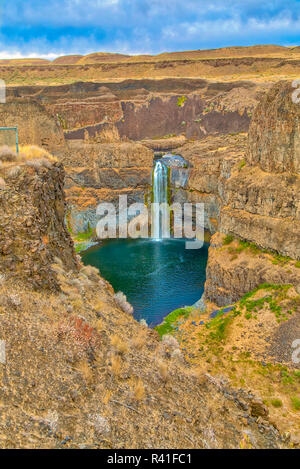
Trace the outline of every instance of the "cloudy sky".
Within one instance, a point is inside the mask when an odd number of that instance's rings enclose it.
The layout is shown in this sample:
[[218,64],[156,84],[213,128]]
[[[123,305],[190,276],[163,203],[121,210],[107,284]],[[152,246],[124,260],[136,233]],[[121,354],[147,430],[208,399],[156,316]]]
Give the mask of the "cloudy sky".
[[130,54],[210,48],[238,45],[269,44],[292,45],[300,45],[300,0],[184,0],[23,0],[0,0],[0,58],[23,57],[40,57],[51,58],[66,54],[85,54],[96,51],[129,53]]

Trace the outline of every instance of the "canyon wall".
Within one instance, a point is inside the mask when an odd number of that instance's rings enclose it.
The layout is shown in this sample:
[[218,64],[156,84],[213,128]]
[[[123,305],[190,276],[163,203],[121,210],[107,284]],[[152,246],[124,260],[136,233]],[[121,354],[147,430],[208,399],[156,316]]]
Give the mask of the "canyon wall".
[[64,190],[64,181],[65,173],[61,163],[51,162],[28,161],[27,163],[0,165],[0,176],[1,180],[0,191],[0,261],[1,273],[10,279],[24,279],[31,285],[36,288],[43,286],[52,289],[57,289],[57,282],[53,273],[49,272],[49,267],[54,261],[54,257],[60,257],[66,269],[75,271],[77,266],[74,254],[73,243],[64,225],[66,206]]
[[99,217],[96,216],[96,208],[100,202],[112,202],[118,211],[119,195],[127,195],[128,205],[136,202],[144,203],[151,189],[151,178],[153,163],[153,153],[143,145],[127,142],[100,144],[77,140],[68,142],[68,150],[63,157],[67,175],[65,187],[69,207],[68,218],[69,227],[74,234],[88,231],[95,228]]
[[[204,80],[175,78],[159,80],[127,80],[117,83],[104,82],[98,83],[81,82],[57,86],[21,86],[8,88],[7,103],[0,106],[0,117],[5,125],[18,125],[21,144],[36,144],[48,149],[65,165],[67,174],[66,183],[67,197],[70,208],[68,217],[69,227],[74,234],[96,227],[96,207],[101,202],[113,202],[117,208],[119,193],[127,194],[129,203],[149,201],[154,150],[167,150],[179,148],[183,157],[187,156],[190,166],[188,182],[182,187],[176,183],[173,171],[173,201],[205,202],[208,208],[205,225],[212,233],[217,229],[220,206],[218,180],[221,176],[223,163],[227,168],[231,156],[220,148],[233,147],[237,142],[229,134],[247,130],[252,111],[261,93],[267,87],[249,82],[212,83]],[[203,139],[203,144],[195,142],[182,146],[189,139]],[[219,147],[214,154],[213,147]]]
[[[127,448],[239,448],[245,441],[245,433],[253,448],[284,448],[288,444],[264,412],[264,420],[257,418],[262,405],[252,393],[243,390],[235,391],[220,379],[197,371],[186,361],[176,342],[161,341],[157,333],[137,322],[125,309],[126,304],[118,302],[111,287],[92,266],[84,266],[76,259],[71,238],[65,227],[64,173],[61,164],[49,159],[29,159],[25,161],[4,162],[0,170],[0,311],[1,348],[2,353],[0,367],[1,389],[0,447],[5,448],[39,449],[46,448],[94,449]],[[242,419],[245,411],[249,412],[249,419]]]
[[[243,157],[246,145],[246,134],[241,133],[236,135],[226,135],[204,138],[198,141],[189,142],[174,151],[182,156],[187,163],[187,169],[172,169],[171,174],[172,201],[184,203],[189,202],[194,204],[203,202],[205,210],[205,228],[213,234],[218,230],[220,214],[224,192],[224,187],[226,180],[230,177],[232,169]],[[181,173],[186,173],[184,178]]]
[[248,130],[251,114],[261,92],[267,88],[269,84],[257,84],[247,81],[220,83],[209,82],[202,79],[171,78],[159,80],[127,80],[117,83],[104,82],[100,83],[80,82],[57,86],[27,86],[11,87],[7,90],[9,99],[15,103],[26,99],[40,104],[55,120],[64,132],[67,139],[83,139],[87,136],[92,138],[98,135],[108,124],[114,125],[120,136],[135,140],[184,134],[188,138],[197,138],[212,134],[216,135]]
[[249,133],[248,146],[244,158],[226,182],[223,193],[223,203],[220,214],[219,232],[247,242],[249,246],[244,244],[245,249],[241,255],[243,245],[224,247],[219,234],[212,239],[207,270],[206,297],[221,305],[237,300],[245,293],[261,283],[292,283],[299,289],[300,281],[298,263],[294,261],[300,259],[300,175],[299,128],[300,106],[292,101],[293,89],[290,82],[279,82],[261,101],[254,113]]

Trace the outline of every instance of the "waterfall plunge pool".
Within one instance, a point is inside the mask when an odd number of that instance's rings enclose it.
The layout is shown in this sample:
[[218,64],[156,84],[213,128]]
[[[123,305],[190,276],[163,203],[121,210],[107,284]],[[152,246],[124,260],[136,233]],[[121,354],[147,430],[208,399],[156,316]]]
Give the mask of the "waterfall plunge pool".
[[197,250],[185,250],[185,239],[165,239],[161,240],[145,239],[111,239],[105,240],[81,254],[84,264],[93,266],[99,269],[103,277],[110,282],[116,291],[122,291],[134,308],[134,317],[138,320],[145,319],[149,326],[153,327],[161,323],[166,315],[177,308],[194,304],[202,296],[204,289],[208,251],[208,244]]

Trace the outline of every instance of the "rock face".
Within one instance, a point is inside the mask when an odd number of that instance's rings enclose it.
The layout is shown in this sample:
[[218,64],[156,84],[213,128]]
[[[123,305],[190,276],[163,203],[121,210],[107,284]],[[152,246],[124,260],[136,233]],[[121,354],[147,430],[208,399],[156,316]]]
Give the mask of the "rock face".
[[[23,145],[30,145],[34,144],[44,148],[54,153],[59,149],[64,147],[65,142],[63,130],[59,124],[52,116],[47,113],[45,109],[40,103],[29,98],[14,99],[8,98],[7,103],[0,105],[0,110],[1,126],[6,127],[17,126],[19,134],[19,142]],[[2,142],[2,135],[0,132],[0,146],[7,142]]]
[[299,105],[292,102],[292,95],[293,89],[290,83],[285,82],[276,85],[263,100],[255,111],[249,134],[248,148],[243,168],[233,174],[226,184],[224,195],[224,207],[221,214],[220,227],[221,232],[232,234],[253,242],[265,249],[272,249],[285,256],[300,259],[300,176],[299,172],[300,156],[300,147],[297,142],[300,138],[299,127],[300,109]]
[[247,293],[253,290],[258,286],[265,283],[274,284],[292,284],[300,293],[300,269],[295,266],[295,261],[290,261],[286,263],[278,261],[270,254],[259,252],[254,252],[249,248],[239,251],[239,245],[236,241],[228,246],[223,244],[224,239],[224,235],[220,233],[216,233],[211,239],[211,244],[209,250],[207,269],[207,278],[205,286],[205,297],[212,302],[220,306],[230,305],[242,298]]
[[0,362],[1,398],[0,448],[180,448],[239,448],[246,436],[252,448],[280,448],[286,446],[279,432],[266,417],[263,424],[254,418],[242,420],[243,414],[248,407],[243,401],[248,397],[249,407],[254,398],[241,390],[237,392],[224,383],[209,375],[198,374],[182,357],[174,342],[179,355],[171,355],[167,340],[162,342],[156,332],[140,324],[118,306],[111,286],[101,278],[94,267],[77,265],[71,239],[64,225],[63,169],[59,163],[31,165],[6,165],[1,169],[0,210],[0,313],[1,347],[5,344],[6,355]]
[[[223,202],[220,215],[219,231],[255,244],[262,250],[270,250],[293,259],[300,259],[300,177],[299,168],[300,156],[299,143],[300,135],[299,130],[300,106],[292,102],[292,94],[294,90],[289,82],[281,82],[273,87],[260,103],[254,113],[249,133],[248,147],[244,158],[225,183],[223,191]],[[207,280],[207,297],[221,305],[236,300],[260,283],[291,283],[298,287],[300,281],[297,269],[288,264],[280,270],[257,259],[251,263],[247,259],[230,261],[231,255],[213,245],[210,249]]]
[[270,91],[267,95],[263,97],[255,110],[249,131],[249,144],[246,157],[249,164],[258,166],[263,170],[267,172],[294,174],[300,174],[300,108],[299,103],[293,102],[293,94],[295,91],[290,82],[279,82]]
[[49,167],[34,165],[9,166],[0,168],[0,174],[5,182],[5,186],[0,188],[0,271],[10,278],[19,279],[25,279],[36,288],[43,286],[53,290],[58,286],[54,275],[49,272],[49,266],[54,260],[55,256],[61,258],[67,269],[76,270],[76,262],[74,256],[73,243],[64,225],[64,221],[66,205],[63,187],[65,174],[61,163],[48,163]]
[[83,139],[87,133],[90,138],[95,138],[108,124],[114,125],[120,136],[136,140],[163,137],[169,135],[184,135],[188,138],[199,138],[209,135],[218,135],[248,130],[251,113],[258,101],[258,96],[267,86],[249,82],[213,83],[198,79],[180,79],[144,80],[126,80],[117,83],[105,82],[79,82],[58,86],[25,86],[8,88],[8,98],[13,102],[31,101],[42,106],[61,128],[68,140]]
[[224,194],[224,187],[225,183],[230,176],[232,169],[243,157],[246,145],[246,134],[240,134],[238,135],[225,135],[221,137],[206,137],[201,140],[187,143],[175,151],[185,159],[187,168],[171,168],[172,198],[173,202],[179,202],[203,203],[205,207],[205,226],[211,233],[215,233],[218,228],[219,224],[220,211]]
[[69,152],[63,156],[66,167],[66,194],[70,209],[68,218],[71,230],[75,233],[82,232],[95,228],[98,220],[96,209],[100,202],[112,202],[118,211],[119,195],[126,195],[128,199],[128,205],[136,202],[144,203],[150,190],[153,161],[153,152],[140,144],[124,142],[119,142],[107,144],[102,144],[80,141],[68,142]]

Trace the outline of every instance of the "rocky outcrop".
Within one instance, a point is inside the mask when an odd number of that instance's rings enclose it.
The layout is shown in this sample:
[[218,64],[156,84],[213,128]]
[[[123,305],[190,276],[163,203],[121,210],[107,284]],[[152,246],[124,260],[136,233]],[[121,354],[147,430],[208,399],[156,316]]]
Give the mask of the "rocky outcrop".
[[[236,392],[223,382],[209,375],[200,374],[186,362],[175,341],[176,354],[171,355],[168,341],[161,341],[156,332],[140,324],[117,303],[112,287],[100,277],[96,269],[77,262],[70,236],[64,225],[65,206],[63,190],[64,174],[61,164],[47,160],[30,160],[25,164],[5,163],[0,172],[0,325],[1,353],[0,374],[2,385],[0,389],[1,410],[0,429],[0,447],[5,448],[96,448],[100,449],[119,448],[239,448],[247,439],[253,448],[279,448],[287,446],[279,432],[265,415],[263,423],[254,419],[242,420],[242,413],[252,405],[255,397],[242,391]],[[247,397],[247,408],[243,402]]]
[[25,280],[36,288],[45,287],[52,289],[57,288],[57,282],[53,273],[49,272],[49,268],[55,257],[59,257],[67,269],[76,270],[77,266],[74,254],[73,243],[66,229],[64,221],[66,206],[64,191],[64,169],[60,163],[52,163],[48,161],[44,163],[30,161],[26,164],[14,165],[8,165],[0,168],[0,175],[5,183],[0,189],[0,269],[2,274],[9,278]]
[[171,177],[172,199],[175,202],[180,202],[203,203],[205,208],[205,228],[214,234],[218,228],[220,212],[224,195],[224,187],[225,183],[230,176],[232,170],[243,157],[246,145],[246,134],[239,134],[237,135],[228,135],[220,137],[207,137],[195,142],[189,142],[176,150],[186,161],[186,168],[171,168]]
[[[265,283],[273,284],[291,284],[300,292],[300,268],[297,268],[295,261],[286,261],[278,259],[271,254],[265,253],[248,248],[242,249],[238,242],[234,241],[228,246],[224,244],[224,235],[220,233],[216,233],[211,239],[211,244],[209,250],[207,269],[207,278],[205,286],[205,298],[219,306],[229,305],[239,300],[248,292],[253,290],[258,286]],[[245,233],[247,226],[245,223]]]
[[184,135],[188,138],[199,138],[209,135],[218,135],[248,130],[251,113],[258,101],[259,94],[267,85],[257,85],[248,81],[243,82],[211,83],[202,79],[172,79],[155,80],[125,80],[117,83],[105,82],[76,82],[68,85],[52,86],[25,86],[13,87],[8,90],[8,98],[15,102],[26,99],[39,103],[55,120],[64,132],[66,138],[70,140],[96,137],[109,124],[115,126],[121,136],[135,140],[163,137],[170,135]]
[[285,82],[276,85],[262,101],[255,111],[249,134],[248,148],[242,165],[226,183],[224,195],[224,206],[221,213],[219,231],[234,235],[255,243],[262,248],[274,250],[285,256],[300,259],[300,176],[298,167],[300,160],[299,148],[297,141],[300,137],[298,120],[300,116],[300,108],[298,104],[293,103],[291,95],[293,91],[290,83]]
[[96,227],[97,222],[96,209],[100,202],[112,202],[118,211],[119,195],[127,195],[129,205],[136,202],[144,203],[150,190],[153,161],[153,153],[145,147],[139,144],[118,141],[117,143],[102,144],[80,141],[68,142],[69,152],[63,156],[66,167],[66,188],[67,200],[70,208],[68,218],[70,227],[73,233],[83,232]]
[[[64,147],[65,140],[62,128],[53,116],[47,112],[45,108],[38,102],[30,98],[12,99],[8,97],[6,104],[0,104],[0,114],[1,126],[6,127],[18,127],[19,139],[19,143],[23,145],[37,145],[45,148],[54,154],[60,149]],[[5,132],[0,133],[0,145],[12,143],[5,140]]]
[[[239,256],[231,262],[232,255],[225,249],[219,249],[214,245],[210,248],[206,290],[207,297],[221,305],[235,300],[261,283],[290,283],[296,286],[300,284],[298,270],[293,259],[300,260],[300,180],[299,167],[300,157],[298,141],[300,137],[299,128],[300,106],[292,101],[292,94],[294,90],[289,82],[281,82],[273,87],[267,96],[263,98],[254,113],[249,133],[248,147],[244,158],[233,171],[230,178],[226,181],[222,191],[222,207],[220,213],[219,231],[257,246],[261,251],[261,255],[247,262],[250,257],[243,259]],[[287,258],[285,267],[271,265],[266,261],[263,252],[271,251]]]
[[300,174],[300,108],[299,103],[293,101],[293,95],[296,90],[291,86],[291,82],[279,82],[270,91],[266,96],[264,96],[255,110],[249,131],[249,144],[246,157],[249,164],[259,166],[263,171],[270,172],[292,174]]

